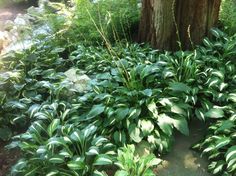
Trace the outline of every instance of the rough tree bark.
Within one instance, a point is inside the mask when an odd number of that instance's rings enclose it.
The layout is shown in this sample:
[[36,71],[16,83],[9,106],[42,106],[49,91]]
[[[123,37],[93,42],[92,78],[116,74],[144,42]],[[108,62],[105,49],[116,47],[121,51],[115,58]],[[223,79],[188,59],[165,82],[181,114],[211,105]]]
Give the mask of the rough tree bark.
[[[139,30],[139,42],[148,42],[154,47],[159,49],[172,50],[176,50],[180,48],[176,41],[180,41],[183,49],[189,49],[191,46],[191,40],[194,44],[198,44],[202,41],[203,37],[208,35],[210,29],[215,25],[218,20],[220,5],[222,0],[142,0],[142,9],[140,25]],[[179,33],[179,35],[176,34]]]

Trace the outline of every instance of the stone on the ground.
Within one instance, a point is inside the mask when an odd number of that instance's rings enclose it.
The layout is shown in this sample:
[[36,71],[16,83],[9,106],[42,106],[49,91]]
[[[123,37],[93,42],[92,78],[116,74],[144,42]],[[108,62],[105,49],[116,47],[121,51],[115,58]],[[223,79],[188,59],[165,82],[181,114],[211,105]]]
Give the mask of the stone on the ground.
[[65,74],[67,78],[72,84],[71,88],[81,93],[86,91],[89,90],[89,83],[91,80],[88,76],[81,71],[75,68],[72,68],[68,70],[63,74]]

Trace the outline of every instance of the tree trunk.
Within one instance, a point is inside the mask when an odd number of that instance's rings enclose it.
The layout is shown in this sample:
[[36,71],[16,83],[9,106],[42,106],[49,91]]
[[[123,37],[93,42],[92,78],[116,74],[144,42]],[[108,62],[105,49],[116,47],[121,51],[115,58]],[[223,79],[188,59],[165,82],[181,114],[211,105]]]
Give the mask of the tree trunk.
[[[209,30],[213,27],[218,20],[218,18],[221,0],[142,0],[142,12],[139,30],[139,42],[149,42],[151,46],[162,50],[167,50],[190,49],[193,44],[200,44],[203,38],[209,34]],[[178,40],[181,44],[181,48],[179,48]]]

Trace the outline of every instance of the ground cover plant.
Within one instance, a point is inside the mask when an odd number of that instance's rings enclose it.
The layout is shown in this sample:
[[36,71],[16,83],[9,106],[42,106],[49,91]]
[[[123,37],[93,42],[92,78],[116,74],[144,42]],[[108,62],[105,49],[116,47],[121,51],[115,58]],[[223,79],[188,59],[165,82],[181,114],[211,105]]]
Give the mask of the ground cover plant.
[[[195,118],[210,123],[209,131],[204,139],[193,147],[207,156],[210,162],[209,171],[216,175],[234,175],[236,171],[235,136],[235,120],[236,74],[235,70],[236,42],[236,36],[229,36],[216,28],[212,30],[212,39],[204,38],[202,46],[198,46],[192,51],[182,51],[172,52],[153,50],[148,46],[122,42],[116,43],[117,36],[126,40],[124,29],[116,28],[120,35],[110,35],[114,32],[111,26],[107,28],[108,33],[102,31],[104,26],[98,26],[93,17],[94,9],[88,12],[85,21],[90,24],[78,24],[70,26],[75,19],[70,13],[68,17],[63,14],[69,12],[65,9],[72,7],[62,4],[47,2],[44,6],[46,16],[51,16],[49,24],[52,28],[51,35],[35,35],[35,42],[29,48],[22,51],[11,52],[1,56],[0,99],[0,138],[7,141],[13,136],[12,143],[7,146],[8,149],[19,148],[22,152],[22,157],[11,170],[11,175],[85,175],[154,175],[152,168],[161,163],[158,157],[170,151],[176,130],[185,135],[189,134],[188,122]],[[89,40],[101,41],[104,43],[91,45],[73,40],[73,35],[79,33],[74,27],[81,27],[81,32],[89,26],[94,26],[95,38],[92,31]],[[78,82],[86,85],[82,92],[75,86],[78,80],[70,79],[67,73],[74,69],[75,76],[88,78],[88,83]],[[150,152],[149,156],[138,154],[139,145],[144,143]],[[37,27],[45,21],[42,17],[35,14],[33,22]],[[77,1],[77,8],[81,8],[79,3],[85,3],[90,8],[95,8],[91,2]],[[63,10],[53,15],[52,11],[62,7]],[[101,7],[105,6],[112,1],[102,1]],[[120,17],[115,17],[112,21],[119,24]],[[119,5],[123,7],[126,2],[122,1]],[[68,25],[65,21],[71,18]],[[80,17],[81,13],[74,16]],[[135,8],[131,4],[131,9]]]

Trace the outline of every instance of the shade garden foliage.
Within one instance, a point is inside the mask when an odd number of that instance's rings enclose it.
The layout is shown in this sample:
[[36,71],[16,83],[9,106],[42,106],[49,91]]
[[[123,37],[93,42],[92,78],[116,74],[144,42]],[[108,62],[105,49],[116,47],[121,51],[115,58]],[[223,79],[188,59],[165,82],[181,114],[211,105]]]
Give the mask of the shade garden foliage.
[[[108,175],[111,169],[116,176],[132,175],[136,176],[155,175],[152,168],[160,164],[162,159],[155,157],[169,152],[174,140],[174,134],[176,130],[187,136],[192,131],[188,127],[188,123],[194,119],[210,123],[206,137],[193,147],[209,159],[209,171],[216,175],[233,176],[236,172],[236,135],[235,131],[236,115],[236,67],[235,63],[236,51],[236,35],[230,36],[217,29],[212,29],[212,39],[204,38],[202,46],[196,46],[193,51],[181,51],[173,52],[153,50],[148,46],[127,42],[131,37],[128,33],[137,23],[138,10],[137,1],[129,1],[113,2],[124,8],[107,11],[107,4],[112,2],[108,0],[99,2],[79,1],[71,7],[64,4],[48,2],[41,6],[44,12],[39,15],[37,10],[29,10],[31,30],[35,30],[41,25],[46,23],[50,29],[48,35],[35,34],[31,47],[1,55],[0,71],[0,140],[12,140],[7,149],[19,148],[22,153],[22,158],[11,168],[11,175],[23,176],[40,175],[73,175],[77,176],[97,175]],[[74,90],[73,82],[68,79],[66,72],[71,69],[76,70],[78,74],[86,74],[91,79],[85,91]],[[138,155],[136,150],[140,143],[146,143],[152,154],[148,155]],[[107,17],[111,17],[106,24],[96,22]],[[87,10],[79,11],[81,3],[86,4]],[[128,18],[119,16],[120,10],[127,13]],[[92,30],[84,36],[80,35],[87,29]],[[125,25],[127,18],[131,25]],[[45,22],[45,16],[51,18]],[[72,12],[70,8],[77,9]],[[83,43],[82,37],[86,39]],[[97,7],[101,8],[98,12]]]

